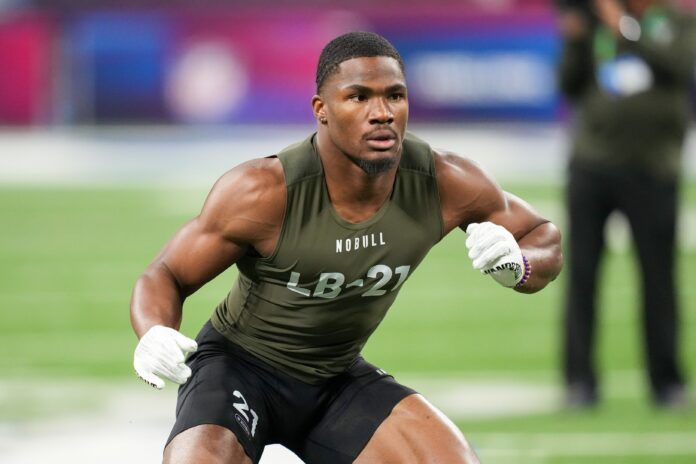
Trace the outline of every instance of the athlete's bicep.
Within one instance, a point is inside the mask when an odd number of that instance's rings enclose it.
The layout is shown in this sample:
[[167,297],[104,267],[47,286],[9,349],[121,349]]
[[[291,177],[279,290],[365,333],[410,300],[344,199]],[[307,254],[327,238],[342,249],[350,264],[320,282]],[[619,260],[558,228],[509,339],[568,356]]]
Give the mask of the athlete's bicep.
[[501,208],[492,210],[484,220],[489,221],[502,226],[512,233],[518,241],[539,226],[549,222],[538,214],[530,204],[518,197],[508,192],[502,192],[504,201]]
[[436,153],[435,162],[443,221],[446,233],[458,227],[465,230],[469,224],[487,221],[493,213],[504,210],[506,206],[506,200],[505,193],[489,175],[473,161],[451,153]]
[[209,194],[199,215],[180,229],[164,248],[158,259],[172,275],[185,295],[192,293],[240,259],[251,246],[258,252],[268,252],[275,246],[284,210],[285,198],[285,185],[281,166],[277,159],[259,159],[247,162],[234,168],[220,178]]
[[236,243],[224,235],[222,231],[205,220],[202,216],[198,216],[183,226],[166,245],[156,260],[160,265],[165,266],[176,280],[178,285],[185,295],[192,293],[236,262],[246,251],[246,245]]
[[518,239],[539,225],[547,222],[525,201],[503,190],[494,179],[473,161],[453,154],[436,154],[436,165],[443,218],[447,232],[458,227],[465,231],[469,224],[489,221],[505,227]]

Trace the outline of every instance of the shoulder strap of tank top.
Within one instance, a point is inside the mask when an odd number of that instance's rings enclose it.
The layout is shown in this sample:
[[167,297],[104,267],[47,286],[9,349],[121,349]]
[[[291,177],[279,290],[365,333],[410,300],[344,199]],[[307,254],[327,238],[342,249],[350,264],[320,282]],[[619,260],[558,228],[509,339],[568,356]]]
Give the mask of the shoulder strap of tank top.
[[430,176],[435,177],[435,172],[432,154],[432,150],[429,144],[412,134],[407,132],[403,144],[402,158],[399,166],[401,170],[415,171]]
[[312,134],[304,140],[294,144],[284,149],[277,155],[282,164],[284,172],[286,185],[290,186],[307,178],[321,175],[322,171],[322,167],[315,149],[313,141],[315,134]]

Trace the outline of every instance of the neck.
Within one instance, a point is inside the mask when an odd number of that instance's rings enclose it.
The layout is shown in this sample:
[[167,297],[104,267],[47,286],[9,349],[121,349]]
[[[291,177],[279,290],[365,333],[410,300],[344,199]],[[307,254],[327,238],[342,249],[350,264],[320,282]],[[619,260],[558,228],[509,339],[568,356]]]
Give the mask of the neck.
[[368,219],[375,214],[389,197],[392,192],[398,164],[387,171],[377,174],[367,174],[331,141],[328,133],[320,128],[316,140],[318,153],[322,163],[328,192],[332,204],[339,215],[350,222],[361,222]]

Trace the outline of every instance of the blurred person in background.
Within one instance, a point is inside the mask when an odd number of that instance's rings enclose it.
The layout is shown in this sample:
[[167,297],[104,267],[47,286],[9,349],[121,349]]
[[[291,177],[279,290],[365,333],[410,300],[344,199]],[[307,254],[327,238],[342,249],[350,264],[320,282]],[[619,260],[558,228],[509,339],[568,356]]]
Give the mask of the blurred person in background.
[[[555,226],[535,213],[527,203],[505,192],[474,163],[455,155],[436,151],[407,132],[408,102],[402,58],[389,42],[373,33],[349,33],[330,42],[321,53],[316,77],[317,93],[311,101],[318,131],[275,156],[249,161],[227,172],[212,189],[200,215],[179,230],[135,284],[130,318],[139,339],[133,363],[139,377],[161,389],[165,378],[180,384],[177,418],[163,456],[166,463],[258,462],[265,445],[280,442],[309,463],[392,462],[477,463],[477,459],[457,427],[422,397],[361,357],[360,351],[385,314],[402,285],[432,246],[453,229],[467,230],[467,246],[475,268],[505,286],[525,294],[539,291],[555,278],[561,268],[560,235]],[[240,269],[237,283],[193,342],[179,332],[184,299],[233,263]]]
[[630,225],[642,273],[642,321],[649,383],[654,403],[662,407],[683,407],[686,403],[685,381],[678,353],[679,323],[675,282],[675,236],[681,157],[686,132],[690,119],[690,96],[696,59],[696,31],[692,19],[674,9],[668,2],[653,0],[601,0],[583,1],[562,1],[559,22],[564,42],[560,66],[560,88],[576,108],[567,190],[570,268],[566,298],[564,360],[567,406],[580,408],[594,406],[599,399],[598,382],[594,359],[597,281],[598,266],[605,246],[604,229],[608,217],[614,210],[624,213]]

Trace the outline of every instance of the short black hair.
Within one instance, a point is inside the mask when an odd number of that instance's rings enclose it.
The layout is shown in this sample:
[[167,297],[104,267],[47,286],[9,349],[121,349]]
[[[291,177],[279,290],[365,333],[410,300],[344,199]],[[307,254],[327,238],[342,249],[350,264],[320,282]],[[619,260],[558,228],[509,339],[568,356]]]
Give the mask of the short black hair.
[[375,33],[358,31],[344,34],[330,41],[323,49],[319,58],[316,74],[316,91],[318,94],[327,78],[338,70],[339,65],[343,62],[354,58],[383,56],[394,58],[399,64],[402,72],[404,72],[404,64],[400,55],[393,45],[385,38]]

